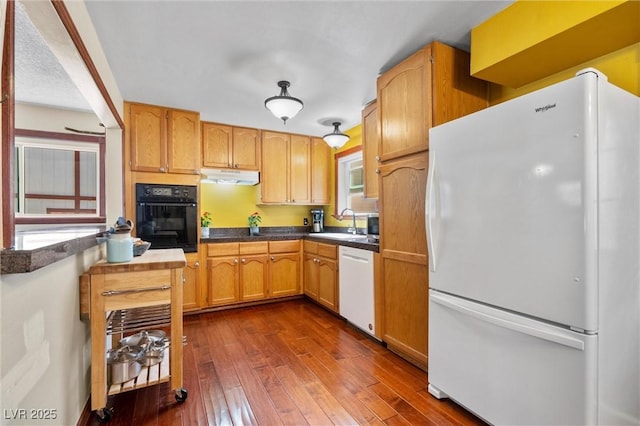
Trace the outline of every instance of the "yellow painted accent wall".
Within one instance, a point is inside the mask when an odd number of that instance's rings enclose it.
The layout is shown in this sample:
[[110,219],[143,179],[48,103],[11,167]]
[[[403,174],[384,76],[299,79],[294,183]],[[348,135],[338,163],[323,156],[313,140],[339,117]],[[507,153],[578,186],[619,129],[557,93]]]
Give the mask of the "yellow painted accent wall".
[[533,82],[640,42],[640,2],[636,0],[618,1],[517,1],[471,30],[471,74],[493,83],[517,88]]
[[490,84],[490,105],[494,105],[567,79],[575,76],[576,72],[589,67],[595,68],[605,74],[611,83],[635,95],[640,96],[640,42],[630,46],[570,68],[516,89],[494,84]]
[[[303,226],[304,217],[311,221],[310,209],[320,207],[318,206],[276,205],[257,205],[255,201],[259,199],[260,186],[252,186],[224,185],[209,183],[200,183],[201,213],[205,211],[211,212],[213,217],[212,228],[229,227],[248,227],[247,218],[253,212],[258,211],[262,218],[261,226],[269,227],[276,226]],[[325,213],[325,226],[349,226],[351,222],[347,223],[338,221],[329,216],[335,211],[334,191],[335,185],[335,158],[331,162],[331,206],[323,206]],[[352,138],[346,145],[335,152],[340,152],[361,144],[361,126],[359,125],[345,132]],[[365,226],[359,221],[357,226]]]

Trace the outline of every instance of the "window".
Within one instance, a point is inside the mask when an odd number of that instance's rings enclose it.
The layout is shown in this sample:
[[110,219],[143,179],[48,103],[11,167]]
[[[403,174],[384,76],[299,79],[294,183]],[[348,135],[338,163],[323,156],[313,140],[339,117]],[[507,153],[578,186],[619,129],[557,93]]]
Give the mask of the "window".
[[337,184],[336,203],[337,215],[347,207],[358,214],[377,213],[377,199],[370,199],[364,198],[364,174],[362,152],[359,146],[356,151],[349,150],[336,155],[336,178]]
[[24,130],[16,129],[15,145],[14,198],[16,223],[59,223],[104,222],[104,137],[100,137]]

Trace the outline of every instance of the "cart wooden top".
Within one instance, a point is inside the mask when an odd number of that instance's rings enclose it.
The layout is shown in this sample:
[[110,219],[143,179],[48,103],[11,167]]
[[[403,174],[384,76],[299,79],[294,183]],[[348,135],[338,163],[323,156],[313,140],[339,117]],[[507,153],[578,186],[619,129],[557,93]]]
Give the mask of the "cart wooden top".
[[88,270],[88,274],[106,274],[113,273],[132,272],[150,270],[165,269],[184,268],[186,265],[186,259],[182,249],[159,249],[155,250],[147,250],[143,255],[135,257],[130,261],[118,263],[109,263],[104,259],[99,261]]

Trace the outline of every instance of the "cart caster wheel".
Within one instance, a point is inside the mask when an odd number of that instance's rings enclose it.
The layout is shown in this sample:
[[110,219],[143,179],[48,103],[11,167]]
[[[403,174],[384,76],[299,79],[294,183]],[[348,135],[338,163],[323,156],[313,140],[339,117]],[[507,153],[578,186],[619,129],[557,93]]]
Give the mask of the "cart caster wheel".
[[112,409],[108,408],[104,408],[96,411],[96,413],[97,419],[99,423],[107,423],[111,420],[113,413]]
[[175,391],[175,398],[177,402],[184,402],[187,398],[188,397],[188,393],[186,389],[182,388]]

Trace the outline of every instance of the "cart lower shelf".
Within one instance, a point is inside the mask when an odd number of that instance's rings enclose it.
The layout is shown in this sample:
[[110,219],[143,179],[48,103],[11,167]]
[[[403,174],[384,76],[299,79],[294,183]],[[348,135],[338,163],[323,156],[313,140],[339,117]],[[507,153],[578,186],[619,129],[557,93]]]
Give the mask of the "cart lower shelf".
[[140,373],[136,378],[123,383],[111,385],[108,391],[108,395],[112,395],[161,383],[168,382],[170,378],[170,350],[165,350],[164,359],[159,363],[149,367],[143,366]]

